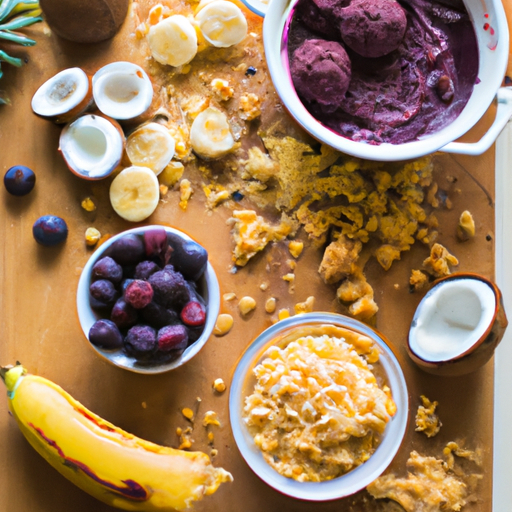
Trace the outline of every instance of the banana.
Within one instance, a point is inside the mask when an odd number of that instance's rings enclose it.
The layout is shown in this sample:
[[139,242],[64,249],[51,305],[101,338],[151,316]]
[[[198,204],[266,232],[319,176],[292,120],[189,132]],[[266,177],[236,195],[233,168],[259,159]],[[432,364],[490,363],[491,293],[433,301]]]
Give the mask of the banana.
[[126,150],[128,157],[133,165],[151,168],[156,175],[160,174],[169,163],[173,157],[175,152],[175,141],[167,129],[159,123],[151,122],[138,128],[128,136],[126,144]]
[[133,222],[139,222],[149,217],[155,210],[158,204],[160,195],[158,179],[153,171],[147,167],[131,166],[121,171],[114,179],[111,184],[109,193],[111,204],[116,213],[126,220]]
[[200,112],[194,120],[190,130],[190,143],[195,153],[202,158],[211,159],[220,158],[229,152],[234,148],[235,142],[225,113],[214,107],[210,107]]
[[136,511],[170,511],[187,509],[193,502],[215,492],[222,482],[232,481],[232,475],[221,468],[213,467],[207,455],[201,452],[187,452],[157,445],[128,433],[101,418],[87,409],[56,384],[44,378],[27,373],[24,367],[19,364],[0,369],[8,393],[9,408],[24,435],[33,448],[64,476],[83,490],[105,503],[122,509]]
[[155,60],[164,65],[179,66],[186,64],[192,60],[196,54],[198,49],[198,44],[197,35],[194,27],[190,21],[183,15],[173,15],[160,21],[156,24],[150,27],[147,37],[151,53]]
[[213,1],[204,3],[204,7],[199,6],[200,10],[195,16],[195,20],[199,27],[205,39],[211,44],[216,47],[229,47],[239,43],[246,37],[248,29],[246,18],[240,8],[230,1],[224,0],[215,0]]

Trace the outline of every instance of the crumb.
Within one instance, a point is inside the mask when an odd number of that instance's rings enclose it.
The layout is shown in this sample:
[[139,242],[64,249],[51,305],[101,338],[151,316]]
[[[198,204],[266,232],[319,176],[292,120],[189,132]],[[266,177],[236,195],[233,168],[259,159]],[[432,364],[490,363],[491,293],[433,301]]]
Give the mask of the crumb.
[[241,175],[242,179],[246,180],[253,179],[265,183],[275,176],[278,170],[278,164],[266,153],[265,153],[259,148],[255,146],[248,150],[248,159],[240,161],[243,166],[243,168]]
[[88,227],[85,233],[85,239],[86,245],[92,247],[96,245],[100,240],[101,238],[101,234],[97,229],[93,227]]
[[295,314],[299,314],[311,312],[314,310],[315,298],[314,296],[310,296],[305,300],[307,301],[297,303],[294,307],[295,313]]
[[210,425],[220,426],[221,425],[219,419],[218,421],[218,416],[216,412],[212,411],[207,411],[204,416],[203,421],[203,425],[204,427],[208,427]]
[[430,273],[436,277],[442,277],[451,274],[451,266],[457,266],[459,263],[457,258],[451,254],[449,252],[445,247],[438,243],[436,243],[432,246],[430,255],[423,263],[423,267]]
[[231,301],[235,299],[236,298],[236,294],[233,292],[228,292],[223,295],[223,300],[226,301]]
[[256,94],[252,93],[248,93],[241,96],[240,101],[240,109],[242,112],[241,117],[247,121],[251,121],[255,119],[261,115],[261,100]]
[[183,408],[181,412],[182,412],[182,414],[187,420],[192,421],[193,421],[194,417],[194,415],[193,411],[189,408]]
[[168,187],[173,187],[182,177],[184,170],[184,165],[180,162],[171,161],[158,176],[158,180],[160,184]]
[[240,312],[244,317],[256,308],[256,303],[255,299],[249,296],[245,296],[240,299],[239,304],[239,308]]
[[290,241],[288,245],[288,249],[290,253],[293,257],[297,259],[301,254],[303,250],[305,244],[301,241]]
[[223,393],[226,389],[226,385],[223,380],[224,379],[218,378],[217,380],[216,378],[212,386],[214,390],[218,393]]
[[333,284],[338,282],[345,278],[354,272],[356,263],[362,248],[362,243],[359,241],[348,240],[343,234],[337,240],[329,244],[325,250],[322,261],[318,270],[323,280],[328,284]]
[[442,425],[438,416],[434,413],[438,403],[437,401],[431,402],[426,396],[422,395],[421,397],[422,403],[418,408],[415,419],[416,427],[416,431],[424,433],[428,438],[435,436],[439,431]]
[[193,192],[192,188],[191,183],[188,179],[183,179],[180,183],[180,198],[179,207],[186,211],[188,204],[188,202]]
[[89,197],[87,197],[81,202],[81,206],[84,210],[88,212],[92,212],[96,210],[96,205],[93,200]]
[[414,291],[420,291],[424,289],[428,284],[429,280],[427,275],[423,272],[421,270],[417,270],[413,269],[410,276],[409,283],[411,287]]
[[276,309],[276,298],[272,297],[271,296],[265,303],[265,311],[270,314],[274,313]]
[[268,282],[264,282],[262,283],[261,283],[259,287],[261,291],[266,291],[268,289],[269,285],[269,283]]
[[220,101],[227,101],[233,97],[234,91],[233,87],[231,87],[228,81],[220,78],[216,78],[211,81],[210,85],[216,98]]
[[214,327],[213,334],[218,337],[223,336],[230,332],[234,324],[234,320],[232,315],[225,313],[218,315],[216,323]]
[[457,228],[457,237],[460,242],[466,241],[475,236],[475,223],[471,213],[466,210],[461,214]]
[[144,400],[141,404],[142,408],[145,409],[147,408],[147,404]]

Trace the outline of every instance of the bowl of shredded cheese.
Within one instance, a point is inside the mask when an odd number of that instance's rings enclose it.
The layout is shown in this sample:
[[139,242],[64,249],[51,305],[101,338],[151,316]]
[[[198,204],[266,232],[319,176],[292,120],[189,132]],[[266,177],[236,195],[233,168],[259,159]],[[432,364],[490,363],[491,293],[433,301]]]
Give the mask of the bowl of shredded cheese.
[[406,429],[408,414],[408,397],[406,384],[400,365],[389,344],[381,334],[357,320],[332,313],[308,313],[283,320],[267,329],[254,340],[240,359],[234,374],[230,395],[230,419],[235,440],[242,456],[253,471],[270,486],[287,495],[304,500],[325,501],[349,496],[369,485],[386,469],[399,449]]

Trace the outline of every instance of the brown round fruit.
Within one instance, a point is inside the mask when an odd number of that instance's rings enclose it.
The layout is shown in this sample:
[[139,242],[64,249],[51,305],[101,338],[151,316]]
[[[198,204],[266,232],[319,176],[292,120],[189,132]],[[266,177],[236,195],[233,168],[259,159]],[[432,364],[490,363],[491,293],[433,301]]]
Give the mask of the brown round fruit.
[[106,40],[113,37],[125,19],[128,10],[129,0],[40,0],[40,5],[47,23],[54,32],[61,37],[68,40],[81,43],[94,43]]

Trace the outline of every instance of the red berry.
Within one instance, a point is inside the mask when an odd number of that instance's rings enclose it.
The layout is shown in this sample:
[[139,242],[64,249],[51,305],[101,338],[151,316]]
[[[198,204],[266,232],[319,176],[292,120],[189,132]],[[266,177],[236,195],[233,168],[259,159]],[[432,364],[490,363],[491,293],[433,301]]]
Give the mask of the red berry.
[[136,309],[141,309],[148,305],[152,301],[153,297],[153,289],[150,283],[146,281],[140,280],[133,280],[127,287],[124,293],[124,297],[127,303]]
[[206,318],[206,313],[205,309],[203,305],[196,301],[190,301],[185,305],[180,314],[181,319],[185,325],[195,327],[204,325]]
[[165,352],[173,350],[182,352],[186,348],[188,341],[188,334],[185,326],[179,324],[175,325],[169,325],[164,327],[158,331],[157,339],[158,345],[158,350]]

